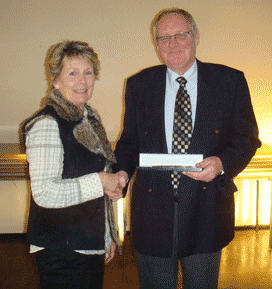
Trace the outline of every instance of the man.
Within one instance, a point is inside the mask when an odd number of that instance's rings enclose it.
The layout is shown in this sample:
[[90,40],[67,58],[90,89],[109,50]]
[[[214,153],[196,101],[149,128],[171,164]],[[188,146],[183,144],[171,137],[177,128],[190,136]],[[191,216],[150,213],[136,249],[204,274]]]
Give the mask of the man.
[[[178,258],[181,263],[183,274],[183,288],[217,288],[220,263],[221,251],[234,237],[234,192],[237,190],[232,179],[245,168],[261,144],[258,138],[258,130],[246,81],[242,72],[222,65],[203,63],[195,59],[196,49],[199,43],[200,34],[192,16],[182,9],[167,9],[157,15],[152,24],[154,40],[158,54],[164,65],[148,68],[128,79],[126,89],[126,107],[123,132],[116,146],[117,168],[130,178],[139,164],[139,153],[172,153],[203,154],[203,160],[196,165],[201,171],[179,173],[153,169],[148,170],[138,169],[132,192],[132,228],[134,243],[137,251],[138,269],[141,288],[176,288],[178,265]],[[181,132],[176,132],[177,127],[182,127]],[[176,105],[176,97],[182,100]],[[180,108],[186,103],[186,108]]]

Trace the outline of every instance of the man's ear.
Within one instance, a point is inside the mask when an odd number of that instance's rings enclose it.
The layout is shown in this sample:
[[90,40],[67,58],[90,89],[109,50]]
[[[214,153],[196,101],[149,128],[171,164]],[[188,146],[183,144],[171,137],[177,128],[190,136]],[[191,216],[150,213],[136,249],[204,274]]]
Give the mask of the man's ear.
[[200,33],[198,29],[195,34],[195,44],[197,47],[200,41]]

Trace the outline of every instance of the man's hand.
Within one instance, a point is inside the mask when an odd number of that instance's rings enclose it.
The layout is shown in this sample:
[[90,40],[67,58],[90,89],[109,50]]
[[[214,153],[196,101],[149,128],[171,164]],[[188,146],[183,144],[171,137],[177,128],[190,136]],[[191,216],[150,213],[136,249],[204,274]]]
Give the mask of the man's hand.
[[123,188],[126,186],[128,178],[128,174],[124,171],[120,171],[117,173],[115,174],[117,175],[119,179],[119,183],[122,187]]
[[195,164],[197,168],[201,168],[204,169],[200,172],[198,172],[184,171],[183,174],[189,177],[198,181],[210,182],[211,181],[222,172],[223,168],[222,162],[221,162],[220,158],[216,157],[217,156],[213,156],[205,159],[199,163]]
[[114,191],[110,192],[111,191],[105,191],[105,192],[114,203],[116,201],[123,197],[123,193],[122,189],[126,186],[128,177],[128,174],[124,171],[119,171],[119,172],[115,174],[118,176],[119,181],[117,185],[117,186]]
[[107,194],[112,201],[116,201],[120,198],[122,197],[122,189],[126,186],[128,175],[127,173],[123,171],[119,171],[118,173],[114,174],[107,173],[103,172],[99,173],[100,178],[104,189],[104,193]]

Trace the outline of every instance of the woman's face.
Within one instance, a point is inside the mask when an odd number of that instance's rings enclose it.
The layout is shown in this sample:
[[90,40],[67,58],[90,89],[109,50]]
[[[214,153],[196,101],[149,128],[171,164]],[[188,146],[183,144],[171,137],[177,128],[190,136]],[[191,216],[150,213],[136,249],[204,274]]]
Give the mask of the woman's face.
[[63,97],[74,104],[83,109],[86,102],[91,99],[93,92],[95,80],[92,64],[86,60],[81,56],[77,56],[79,57],[64,58],[63,63],[63,68],[57,80],[53,83],[55,89],[59,90]]

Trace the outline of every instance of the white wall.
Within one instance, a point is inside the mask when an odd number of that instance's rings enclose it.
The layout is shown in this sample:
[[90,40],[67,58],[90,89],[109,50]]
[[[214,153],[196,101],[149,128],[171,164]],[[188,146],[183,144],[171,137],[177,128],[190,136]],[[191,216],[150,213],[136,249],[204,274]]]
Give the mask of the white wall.
[[150,31],[150,23],[159,10],[169,7],[181,7],[192,13],[200,29],[201,39],[197,55],[200,60],[225,64],[244,71],[250,87],[254,107],[261,130],[261,139],[265,142],[272,142],[271,117],[272,104],[270,100],[272,83],[272,23],[271,19],[272,11],[272,0],[188,0],[182,1],[166,0],[151,0],[147,1],[133,0],[82,0],[78,1],[26,0],[2,0],[0,4],[0,96],[0,142],[6,143],[18,142],[17,130],[21,122],[39,108],[41,98],[45,97],[46,85],[43,64],[47,50],[51,45],[66,39],[80,40],[87,41],[98,53],[102,65],[101,78],[97,83],[91,104],[99,110],[110,140],[115,141],[119,134],[122,115],[122,96],[124,79],[145,67],[160,64],[151,42]]
[[0,233],[26,233],[28,213],[29,207],[29,201],[30,195],[28,185],[29,187],[29,183],[23,180],[9,181],[2,181],[1,179],[0,184]]

